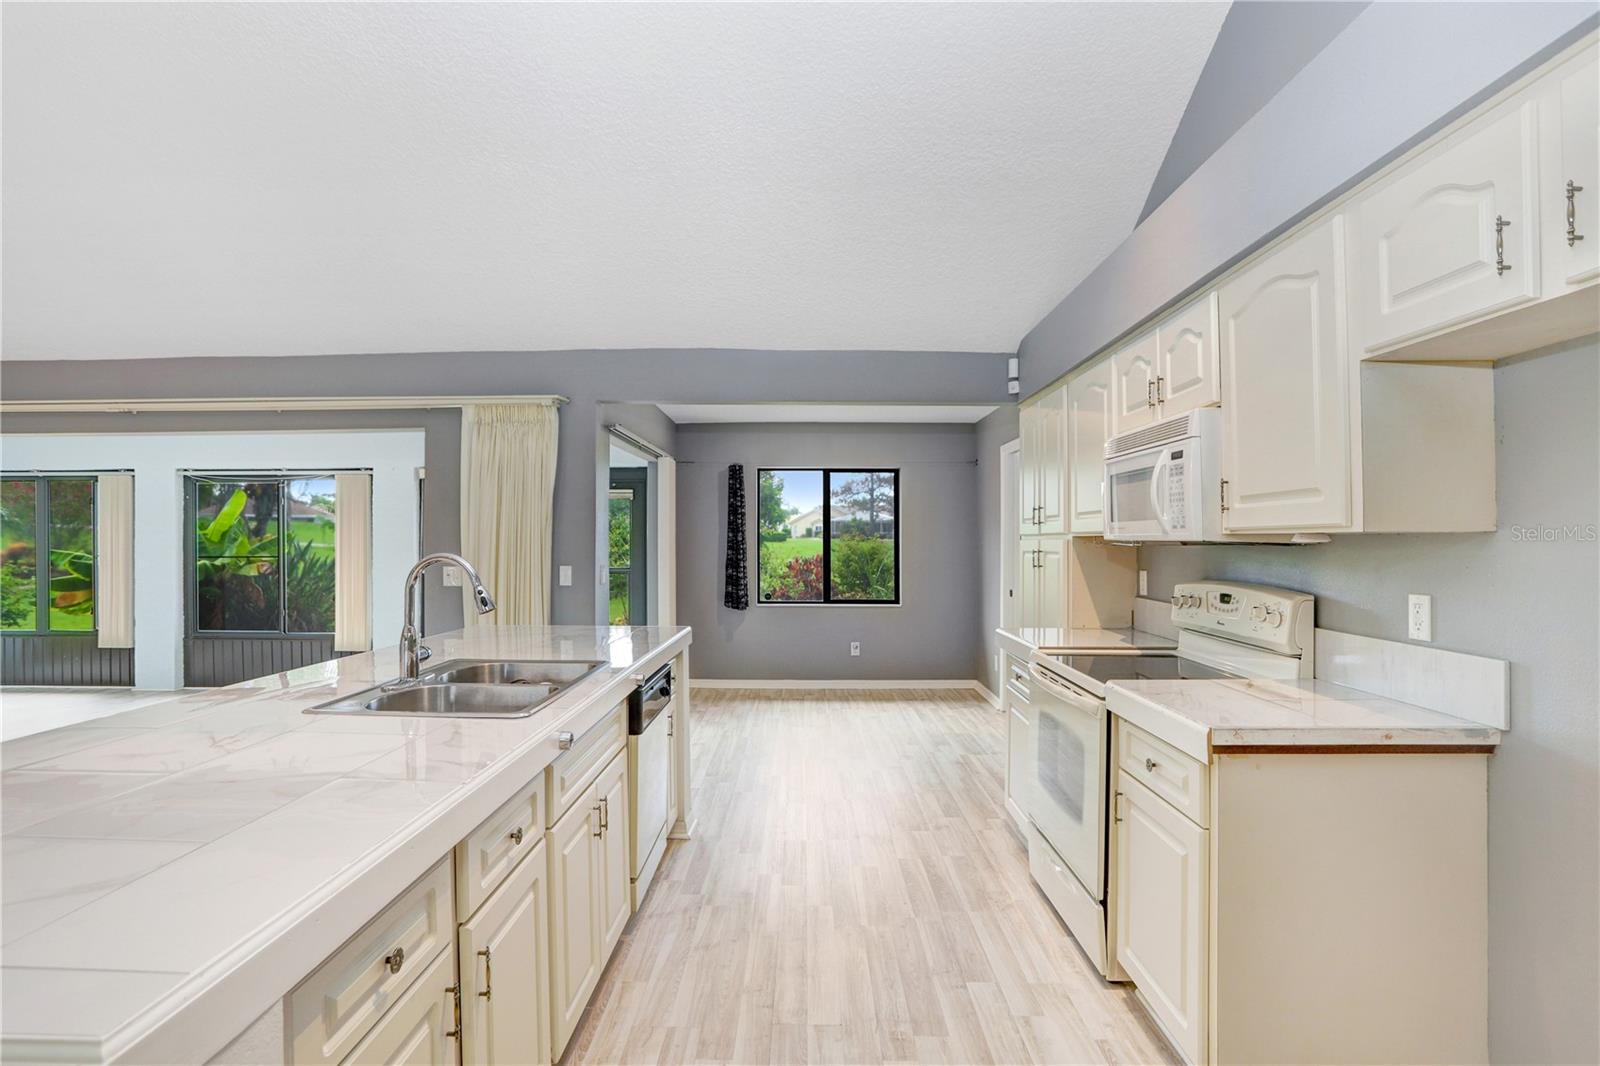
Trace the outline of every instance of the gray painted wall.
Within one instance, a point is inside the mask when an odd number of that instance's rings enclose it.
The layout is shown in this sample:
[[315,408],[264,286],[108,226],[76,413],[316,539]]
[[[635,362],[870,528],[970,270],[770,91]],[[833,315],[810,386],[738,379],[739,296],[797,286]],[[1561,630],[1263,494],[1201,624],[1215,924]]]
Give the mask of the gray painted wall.
[[1141,222],[1363,10],[1368,4],[1359,0],[1301,0],[1297,2],[1242,2],[1231,4],[1139,217]]
[[[1592,532],[1600,521],[1595,461],[1600,452],[1600,339],[1590,337],[1550,353],[1500,366],[1495,372],[1499,530],[1489,534],[1336,536],[1326,545],[1307,547],[1161,546],[1140,549],[1140,566],[1149,571],[1151,596],[1168,597],[1175,581],[1212,577],[1264,582],[1316,593],[1319,626],[1392,640],[1404,640],[1407,593],[1432,594],[1436,647],[1511,661],[1512,726],[1490,767],[1490,1036],[1492,1061],[1508,1063],[1600,1062],[1597,1006],[1600,1002],[1600,736],[1597,719],[1600,559]],[[1586,528],[1589,538],[1523,539],[1519,527]]]
[[[979,529],[974,429],[966,425],[774,425],[681,425],[678,429],[678,622],[695,628],[694,671],[697,677],[749,679],[972,679],[973,651],[979,641]],[[756,468],[854,465],[900,467],[901,599],[900,606],[764,606],[755,603]],[[743,612],[722,607],[727,501],[727,465],[744,463],[753,606]],[[862,656],[849,657],[850,641],[862,642]]]
[[1029,333],[1020,346],[1022,394],[1028,396],[1109,345],[1160,309],[1192,290],[1600,22],[1592,3],[1407,3],[1372,3],[1188,178],[1128,238]]
[[980,645],[971,676],[982,681],[992,693],[1000,694],[1001,675],[994,662],[999,646],[993,631],[1001,624],[1002,596],[1002,556],[1008,549],[1002,538],[1002,471],[999,449],[1019,436],[1019,407],[1011,403],[1001,407],[978,423],[976,430],[978,469],[978,498],[981,588],[980,593]]
[[[559,393],[572,399],[561,411],[553,565],[573,565],[574,584],[554,589],[552,618],[559,623],[592,623],[604,602],[595,585],[603,555],[596,517],[601,479],[595,462],[601,434],[601,403],[729,403],[777,400],[791,402],[1004,403],[1006,357],[1003,353],[826,351],[786,352],[717,349],[601,351],[382,354],[378,355],[85,361],[11,361],[0,363],[0,391],[10,400],[170,397],[240,397],[523,394]],[[210,417],[143,414],[134,416],[7,416],[5,432],[81,431],[90,423],[110,429],[146,428],[320,428],[345,425],[423,425],[427,430],[428,484],[424,502],[424,545],[429,551],[459,548],[459,411],[267,413]],[[461,624],[459,596],[444,593],[436,575],[429,575],[428,624],[446,628]]]

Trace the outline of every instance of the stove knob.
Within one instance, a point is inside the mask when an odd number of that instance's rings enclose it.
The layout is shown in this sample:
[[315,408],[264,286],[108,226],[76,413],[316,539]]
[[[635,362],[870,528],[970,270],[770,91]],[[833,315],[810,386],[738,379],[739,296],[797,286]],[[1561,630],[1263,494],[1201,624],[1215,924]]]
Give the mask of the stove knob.
[[1263,605],[1257,604],[1252,607],[1250,611],[1250,617],[1252,621],[1258,623],[1264,621],[1267,616],[1267,610]]
[[1203,605],[1203,598],[1197,594],[1190,597],[1192,607],[1199,610]]
[[1266,611],[1266,621],[1269,626],[1276,627],[1282,626],[1283,616],[1277,609],[1273,608]]
[[1180,609],[1184,606],[1185,597],[1175,594],[1170,597],[1173,608]]

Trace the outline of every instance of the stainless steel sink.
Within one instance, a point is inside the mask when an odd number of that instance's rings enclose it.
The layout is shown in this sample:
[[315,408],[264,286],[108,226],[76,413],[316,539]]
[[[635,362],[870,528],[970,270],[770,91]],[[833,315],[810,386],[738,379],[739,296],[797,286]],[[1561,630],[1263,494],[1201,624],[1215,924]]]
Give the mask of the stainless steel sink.
[[421,675],[416,682],[391,681],[308,709],[305,713],[480,718],[518,718],[532,715],[567,687],[605,665],[597,661],[451,660]]
[[446,662],[420,673],[419,680],[424,683],[486,684],[497,685],[552,685],[563,687],[582,679],[604,663],[597,661],[479,660],[461,659]]

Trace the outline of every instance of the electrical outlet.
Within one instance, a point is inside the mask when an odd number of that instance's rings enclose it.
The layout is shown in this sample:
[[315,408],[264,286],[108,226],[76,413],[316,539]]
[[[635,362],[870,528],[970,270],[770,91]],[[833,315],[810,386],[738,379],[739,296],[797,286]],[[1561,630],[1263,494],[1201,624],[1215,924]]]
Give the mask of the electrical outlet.
[[1148,596],[1148,571],[1141,569],[1138,572],[1137,584],[1138,590],[1138,595],[1142,597]]
[[462,575],[459,567],[448,565],[443,568],[442,577],[444,587],[462,587]]
[[572,567],[569,565],[561,565],[558,569],[558,582],[560,586],[572,586]]
[[861,653],[861,642],[850,642],[850,655],[853,657],[859,657]]
[[1413,640],[1431,642],[1433,638],[1432,609],[1432,595],[1422,594],[1409,594],[1408,599],[1408,637]]

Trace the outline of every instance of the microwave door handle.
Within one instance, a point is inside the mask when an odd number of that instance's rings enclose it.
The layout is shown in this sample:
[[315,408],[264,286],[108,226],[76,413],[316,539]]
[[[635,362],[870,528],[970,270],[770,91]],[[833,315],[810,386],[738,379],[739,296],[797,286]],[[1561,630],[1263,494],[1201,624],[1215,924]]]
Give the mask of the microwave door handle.
[[1163,533],[1170,533],[1171,529],[1167,522],[1163,499],[1163,478],[1168,473],[1169,460],[1168,453],[1164,450],[1157,460],[1152,472],[1150,488],[1152,512]]

